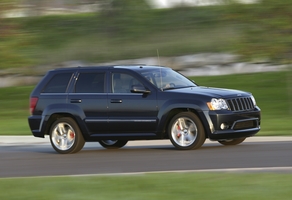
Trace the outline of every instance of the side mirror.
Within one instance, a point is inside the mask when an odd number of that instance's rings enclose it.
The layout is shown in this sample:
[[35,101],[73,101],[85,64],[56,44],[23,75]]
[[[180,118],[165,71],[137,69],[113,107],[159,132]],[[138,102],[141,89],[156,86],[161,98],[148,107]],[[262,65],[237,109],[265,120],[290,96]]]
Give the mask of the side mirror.
[[152,91],[146,89],[144,86],[140,85],[133,85],[131,91],[133,93],[139,93],[148,94]]

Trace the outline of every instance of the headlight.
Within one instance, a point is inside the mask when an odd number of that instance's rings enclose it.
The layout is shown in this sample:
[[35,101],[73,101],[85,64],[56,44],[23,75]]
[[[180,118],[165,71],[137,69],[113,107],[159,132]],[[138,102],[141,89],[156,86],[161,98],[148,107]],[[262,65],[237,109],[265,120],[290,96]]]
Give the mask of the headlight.
[[225,100],[223,99],[219,99],[213,98],[212,97],[211,102],[207,102],[207,106],[208,106],[210,110],[219,110],[228,109],[228,106]]
[[255,107],[256,105],[256,101],[254,97],[254,96],[251,95],[251,99],[254,105]]

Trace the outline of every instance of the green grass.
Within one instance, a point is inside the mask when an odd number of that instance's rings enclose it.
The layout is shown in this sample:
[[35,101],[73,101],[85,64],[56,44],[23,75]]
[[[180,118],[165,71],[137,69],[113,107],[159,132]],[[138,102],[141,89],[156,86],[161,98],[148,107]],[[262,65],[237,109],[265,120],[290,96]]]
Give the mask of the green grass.
[[66,60],[80,60],[94,62],[94,63],[116,60],[131,59],[156,56],[158,48],[160,56],[167,56],[182,55],[203,52],[209,52],[212,48],[212,52],[228,51],[229,49],[227,44],[229,44],[238,38],[239,33],[230,28],[218,27],[212,27],[211,29],[187,30],[182,30],[162,32],[155,32],[150,35],[146,35],[142,38],[136,38],[116,40],[95,34],[88,34],[87,37],[80,37],[63,45],[60,47],[53,50],[45,48],[37,53],[37,57],[45,63],[57,63]]
[[112,176],[74,177],[17,178],[5,179],[7,178],[0,179],[0,189],[1,187],[0,199],[10,200],[19,199],[40,199],[44,200],[49,199],[59,200],[60,199],[101,199],[115,199],[140,200],[157,199],[161,200],[178,199],[192,200],[196,199],[239,200],[253,199],[262,200],[270,200],[278,199],[285,200],[291,199],[292,174],[273,174],[267,173],[257,174],[253,174],[208,173],[160,173],[155,174]]
[[0,69],[15,68],[25,68],[47,64],[58,63],[70,60],[81,60],[89,62],[101,62],[124,59],[138,58],[152,56],[156,56],[156,51],[158,48],[161,56],[173,56],[182,55],[199,52],[214,52],[229,51],[232,47],[234,42],[239,40],[242,32],[232,23],[228,22],[222,23],[227,12],[217,7],[208,7],[197,9],[190,8],[157,10],[148,10],[144,12],[131,13],[135,16],[127,16],[126,12],[119,17],[108,19],[104,19],[96,13],[67,15],[61,16],[44,16],[27,18],[7,19],[2,19],[3,26],[7,29],[6,34],[0,35]]
[[29,96],[34,86],[23,86],[19,87],[0,88],[0,135],[26,135],[30,134],[30,130],[28,126],[27,118],[29,115]]
[[[278,72],[260,73],[235,75],[219,76],[195,77],[191,78],[196,81],[199,85],[203,85],[213,87],[217,87],[237,89],[252,92],[256,99],[258,105],[262,111],[262,117],[261,130],[257,135],[269,135],[273,136],[278,135],[292,135],[292,86],[292,71],[285,72]],[[21,86],[23,87],[0,88],[0,135],[31,135],[28,125],[27,118],[29,115],[29,96],[34,86]]]

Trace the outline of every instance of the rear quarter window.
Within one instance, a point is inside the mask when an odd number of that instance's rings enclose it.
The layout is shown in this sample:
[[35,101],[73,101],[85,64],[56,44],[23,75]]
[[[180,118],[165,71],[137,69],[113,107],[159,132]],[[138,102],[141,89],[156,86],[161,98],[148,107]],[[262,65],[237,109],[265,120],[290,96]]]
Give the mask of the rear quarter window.
[[71,73],[62,73],[54,75],[46,85],[43,89],[42,92],[43,93],[65,93],[67,89],[68,85],[69,82],[73,74],[73,73],[69,72]]

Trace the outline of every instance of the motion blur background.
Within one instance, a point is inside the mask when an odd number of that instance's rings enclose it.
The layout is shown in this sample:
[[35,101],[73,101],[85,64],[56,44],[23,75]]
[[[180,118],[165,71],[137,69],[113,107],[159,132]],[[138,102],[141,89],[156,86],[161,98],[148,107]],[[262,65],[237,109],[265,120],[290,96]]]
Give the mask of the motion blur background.
[[[292,0],[154,0],[0,0],[0,78],[20,76],[42,76],[48,68],[56,68],[70,65],[74,66],[86,64],[110,63],[119,60],[125,60],[156,57],[159,52],[160,59],[180,57],[182,63],[185,55],[202,55],[218,53],[236,55],[236,59],[227,63],[223,63],[223,67],[230,65],[234,62],[262,64],[263,68],[255,74],[245,70],[246,74],[211,77],[194,77],[195,81],[201,85],[206,85],[216,87],[226,87],[246,90],[253,93],[263,111],[262,135],[292,135],[291,117],[292,113],[292,77],[290,67],[292,60]],[[28,97],[35,84],[25,86],[20,82],[20,86],[0,89],[0,121],[1,135],[14,134],[30,134],[26,120],[28,113]],[[274,72],[264,72],[267,65],[275,65]],[[171,60],[166,66],[178,69]],[[186,67],[191,68],[202,67],[191,63]],[[223,58],[219,57],[214,63],[221,62]],[[244,69],[246,65],[240,67]]]
[[[292,59],[292,0],[284,0],[241,1],[244,2],[255,2],[250,4],[242,3],[235,3],[240,1],[222,0],[111,0],[0,0],[0,13],[2,17],[0,23],[0,68],[23,67],[31,67],[43,64],[47,64],[71,60],[80,60],[98,62],[155,56],[158,48],[161,56],[174,56],[204,52],[232,52],[242,55],[242,59],[254,61],[281,63],[290,63]],[[167,7],[162,10],[158,7]]]

